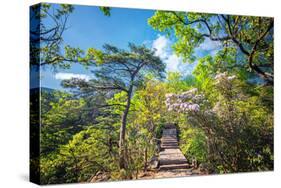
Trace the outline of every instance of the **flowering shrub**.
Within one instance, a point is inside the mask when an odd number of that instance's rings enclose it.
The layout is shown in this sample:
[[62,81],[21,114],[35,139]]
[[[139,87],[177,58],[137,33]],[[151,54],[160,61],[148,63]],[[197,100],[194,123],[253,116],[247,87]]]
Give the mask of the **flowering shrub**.
[[216,81],[217,79],[217,83],[218,83],[225,80],[231,81],[235,79],[237,77],[235,75],[231,76],[229,76],[228,77],[227,72],[223,72],[225,73],[221,73],[217,74],[214,78],[215,78]]
[[166,94],[166,99],[165,103],[168,109],[168,111],[185,112],[196,112],[200,111],[200,107],[198,103],[202,102],[202,101],[204,98],[204,96],[200,94],[196,94],[198,91],[197,87],[188,91],[184,92],[180,94]]
[[[166,99],[165,103],[168,110],[169,111],[173,111],[185,113],[192,112],[199,112],[200,110],[200,106],[204,106],[208,101],[203,94],[198,94],[198,88],[194,88],[179,94],[176,94],[172,93],[166,94]],[[219,90],[220,88],[222,92],[231,89],[232,83],[235,79],[236,77],[235,75],[231,76],[228,76],[227,72],[223,72],[225,73],[220,73],[218,74],[214,77],[215,81],[215,85]],[[219,101],[217,105],[215,105],[214,109],[208,109],[203,112],[207,115],[211,115],[213,111],[214,112],[217,112],[217,109],[219,105]]]
[[[211,103],[208,99],[208,96],[198,92],[196,88],[177,94],[171,93],[166,95],[166,99],[165,103],[168,111],[180,113],[186,117],[186,121],[180,125],[181,131],[181,138],[182,148],[186,155],[190,158],[204,159],[204,153],[199,154],[193,151],[198,150],[206,145],[207,151],[207,161],[213,170],[223,173],[228,172],[247,171],[252,170],[258,170],[257,167],[265,169],[272,169],[272,152],[273,148],[271,136],[273,123],[273,118],[267,115],[269,112],[262,105],[258,103],[256,97],[247,95],[241,88],[240,81],[235,77],[225,72],[217,74],[214,78],[213,85],[210,90],[214,94]],[[253,143],[249,143],[249,138],[260,142],[259,144]],[[202,132],[204,136],[197,137]]]
[[[208,100],[204,95],[205,94],[199,94],[197,87],[189,90],[179,94],[176,94],[172,93],[166,94],[166,99],[165,103],[168,110],[169,111],[173,111],[182,113],[197,112],[202,112],[195,115],[199,116],[197,115],[205,116],[209,118],[214,117],[215,113],[217,115],[221,115],[222,102],[220,100],[215,104],[213,108],[211,106]],[[229,76],[226,71],[225,73],[221,73],[217,74],[214,78],[215,80],[214,84],[217,89],[222,96],[224,96],[226,92],[228,95],[226,96],[229,96],[232,91],[233,82],[236,78],[236,76]],[[188,119],[192,119],[191,115]]]

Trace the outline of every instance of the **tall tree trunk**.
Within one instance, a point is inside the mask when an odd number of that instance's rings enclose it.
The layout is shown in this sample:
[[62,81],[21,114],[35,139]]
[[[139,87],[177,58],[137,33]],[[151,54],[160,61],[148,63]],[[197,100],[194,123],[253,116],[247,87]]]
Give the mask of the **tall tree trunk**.
[[147,170],[147,154],[148,150],[147,152],[147,147],[145,147],[144,154],[144,172],[148,171]]
[[119,165],[120,169],[124,169],[126,168],[125,159],[125,135],[126,131],[127,117],[129,112],[131,101],[133,86],[131,85],[128,92],[127,98],[127,102],[126,107],[123,113],[121,123],[120,131],[119,146]]

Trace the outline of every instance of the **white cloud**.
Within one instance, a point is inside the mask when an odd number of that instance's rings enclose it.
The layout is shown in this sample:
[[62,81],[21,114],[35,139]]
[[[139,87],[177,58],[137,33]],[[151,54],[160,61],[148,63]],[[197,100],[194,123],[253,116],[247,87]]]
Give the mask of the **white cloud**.
[[165,62],[166,62],[167,66],[167,70],[170,71],[174,72],[179,71],[179,66],[182,62],[180,57],[179,57],[175,54],[171,54],[173,55],[169,55]]
[[60,72],[62,73],[56,73],[55,75],[55,79],[61,80],[65,80],[73,78],[78,78],[83,79],[87,81],[90,79],[90,76],[83,74],[68,73],[64,73]]
[[200,50],[211,51],[219,49],[221,47],[221,43],[217,41],[213,41],[208,38],[206,38],[202,44],[200,44],[199,48]]
[[155,49],[155,55],[160,57],[161,60],[165,63],[166,63],[166,67],[167,71],[171,71],[174,72],[179,71],[178,67],[182,62],[182,58],[178,57],[175,53],[172,52],[171,46],[172,42],[169,39],[162,35],[158,35],[158,36],[152,43],[152,48]]
[[165,36],[159,35],[158,34],[158,38],[154,40],[152,44],[152,48],[156,50],[155,55],[160,56],[158,57],[165,59],[163,58],[167,58],[168,54],[168,50],[170,42],[169,39],[168,40]]

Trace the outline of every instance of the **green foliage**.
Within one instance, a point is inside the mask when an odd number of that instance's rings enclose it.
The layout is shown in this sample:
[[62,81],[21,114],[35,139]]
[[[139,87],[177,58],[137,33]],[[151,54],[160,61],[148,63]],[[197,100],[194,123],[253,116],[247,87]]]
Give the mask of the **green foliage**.
[[[132,97],[127,120],[125,150],[126,168],[120,170],[119,163],[120,154],[118,144],[120,131],[120,121],[126,105],[127,95],[125,91],[115,92],[111,95],[105,95],[95,92],[90,96],[86,95],[76,98],[69,94],[63,93],[44,94],[41,99],[44,109],[41,131],[41,157],[40,161],[42,182],[47,184],[69,182],[84,182],[103,174],[103,180],[114,180],[138,178],[141,172],[148,170],[149,160],[159,152],[157,139],[161,137],[162,127],[168,122],[176,123],[179,130],[179,143],[182,151],[190,163],[195,160],[199,163],[207,163],[209,172],[218,173],[273,170],[273,111],[272,106],[266,104],[272,104],[272,91],[266,87],[249,85],[238,77],[230,82],[224,79],[219,80],[214,77],[210,66],[202,61],[195,70],[192,77],[184,78],[176,73],[170,73],[167,80],[162,81],[150,76],[145,77],[143,84],[136,88]],[[199,92],[204,94],[206,103],[200,104],[200,112],[187,114],[167,111],[165,104],[165,94],[172,92],[180,93],[199,85]],[[90,111],[94,114],[84,112],[90,106],[94,108]],[[104,103],[96,103],[96,99],[103,99]],[[90,89],[91,85],[82,85]],[[82,93],[89,90],[81,89]]]
[[109,7],[99,7],[102,12],[103,12],[105,16],[110,16],[111,15],[110,10],[111,12],[111,8]]
[[205,134],[199,129],[188,127],[187,129],[186,125],[184,128],[181,128],[181,137],[180,135],[181,141],[181,149],[185,156],[191,161],[195,159],[200,163],[206,162],[207,160],[207,144]]
[[78,133],[74,135],[72,139],[66,145],[61,145],[57,152],[53,152],[45,157],[41,158],[41,174],[43,183],[49,184],[61,182],[59,183],[85,182],[95,174],[100,171],[109,172],[113,172],[117,170],[116,161],[116,146],[110,145],[110,140],[111,136],[108,134],[108,130],[95,128],[94,126],[89,126],[89,128]]
[[[194,160],[208,164],[209,172],[214,173],[243,172],[269,170],[273,170],[273,85],[265,85],[263,81],[270,82],[271,77],[258,78],[254,69],[250,68],[248,60],[252,58],[251,63],[262,66],[272,63],[273,51],[273,33],[270,27],[271,19],[267,18],[246,17],[176,12],[156,11],[155,15],[147,21],[152,27],[163,32],[176,39],[173,49],[187,61],[191,62],[195,59],[199,61],[191,75],[184,76],[179,73],[171,72],[165,74],[165,65],[159,57],[155,56],[155,52],[146,47],[130,44],[127,50],[120,49],[114,46],[106,44],[102,51],[92,47],[86,51],[65,45],[63,56],[58,57],[59,45],[51,49],[47,46],[41,47],[43,60],[51,60],[53,64],[68,69],[73,61],[93,69],[93,79],[87,80],[76,78],[62,81],[62,87],[73,89],[73,93],[51,91],[47,92],[42,90],[40,99],[41,109],[40,164],[37,157],[31,161],[34,166],[39,164],[42,184],[114,180],[139,178],[139,174],[148,170],[151,158],[157,156],[159,152],[159,140],[161,136],[163,127],[168,123],[175,123],[179,131],[179,140],[180,148],[190,163]],[[183,93],[194,88],[203,99],[198,101],[199,110],[187,111],[168,111],[166,96]],[[219,41],[220,47],[215,54],[199,57],[195,57],[194,51],[207,39]],[[251,49],[253,43],[257,43],[254,51],[245,54],[233,39],[221,39],[231,34],[232,29],[237,31],[238,39],[247,51]],[[55,13],[57,18],[61,18],[73,11],[72,6],[62,5]],[[40,17],[45,18],[52,5],[42,3]],[[106,7],[100,7],[106,16],[110,16],[110,9]],[[256,40],[262,33],[266,34],[257,42]],[[262,71],[274,74],[269,68]],[[191,93],[191,97],[195,98],[198,94]],[[184,102],[193,102],[190,98]],[[218,22],[219,17],[224,25]],[[39,125],[36,120],[33,125]],[[32,105],[39,101],[32,101]]]
[[41,124],[42,122],[41,133],[41,144],[40,148],[42,153],[50,152],[56,149],[60,144],[64,144],[71,138],[72,134],[76,133],[82,129],[81,122],[82,124],[81,117],[83,117],[82,113],[82,109],[86,102],[82,99],[68,99],[72,96],[66,93],[58,92],[46,94],[45,92],[42,92],[41,100],[44,101],[43,104],[46,103],[46,98],[43,96],[51,96],[53,101],[49,101],[48,106],[42,106],[42,119]]
[[[31,66],[52,65],[55,67],[69,68],[68,64],[65,65],[64,58],[61,52],[61,45],[63,41],[62,36],[66,29],[66,25],[68,20],[69,15],[73,12],[74,8],[72,5],[60,4],[59,6],[51,4],[45,3],[41,3],[31,7],[30,16],[30,51],[30,55],[31,59],[30,62]],[[45,20],[50,24],[43,24]]]
[[[215,56],[215,63],[213,67],[214,68],[221,72],[219,69],[228,69],[237,68],[245,72],[254,73],[253,75],[272,85],[273,83],[273,18],[263,17],[237,16],[209,14],[197,13],[191,13],[164,11],[157,11],[147,22],[155,29],[165,33],[176,40],[173,46],[175,53],[183,58],[184,61],[192,62],[199,57],[195,57],[195,52],[206,39],[216,42],[220,44],[216,50],[218,50]],[[238,53],[239,57],[239,60],[235,59]]]
[[97,50],[93,48],[89,48],[87,52],[87,54],[86,59],[91,60],[91,59],[97,62],[97,64],[101,64],[104,60],[103,59],[103,52],[99,50]]
[[[154,28],[167,33],[169,35],[174,34],[177,39],[178,39],[174,45],[173,44],[173,48],[177,55],[181,55],[184,61],[194,62],[195,58],[194,53],[194,48],[198,47],[204,40],[200,33],[198,29],[189,25],[186,26],[185,21],[187,18],[189,22],[195,21],[201,15],[207,19],[210,17],[206,14],[196,14],[180,12],[161,11],[157,11],[147,22]],[[197,27],[201,27],[200,25]]]
[[[188,114],[188,122],[193,128],[184,127],[182,131],[182,137],[187,142],[182,147],[187,155],[195,156],[200,161],[204,160],[204,155],[206,161],[210,163],[212,167],[209,170],[223,173],[228,172],[234,172],[268,170],[273,170],[273,115],[270,108],[261,105],[258,96],[250,96],[243,91],[243,83],[237,79],[232,82],[223,77],[215,80],[212,92],[216,94],[209,95],[214,102],[212,107],[211,103],[207,105],[200,104],[200,112]],[[202,132],[196,135],[196,131]],[[199,149],[205,148],[203,151]],[[203,136],[205,135],[207,139]]]
[[168,92],[175,93],[182,92],[189,89],[194,83],[195,79],[194,81],[193,76],[189,77],[183,78],[181,74],[177,72],[168,72],[166,85],[167,85]]
[[166,111],[164,101],[165,100],[166,86],[158,80],[152,79],[151,80],[147,80],[145,83],[145,87],[137,91],[132,101],[136,117],[135,120],[135,124],[139,124],[147,127],[150,132],[154,133],[156,128],[160,123]]

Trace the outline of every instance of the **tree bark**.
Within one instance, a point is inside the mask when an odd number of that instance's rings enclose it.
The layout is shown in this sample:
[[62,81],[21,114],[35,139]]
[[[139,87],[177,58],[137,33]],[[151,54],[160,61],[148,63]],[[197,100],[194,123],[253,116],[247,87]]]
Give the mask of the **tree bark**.
[[147,170],[147,154],[148,150],[147,152],[147,147],[145,147],[144,154],[144,172],[148,171]]
[[126,130],[127,118],[129,111],[131,103],[131,99],[132,95],[133,85],[131,85],[128,91],[127,97],[127,101],[125,109],[122,116],[121,123],[120,131],[119,146],[119,165],[120,169],[124,169],[126,168],[125,155],[125,136]]

